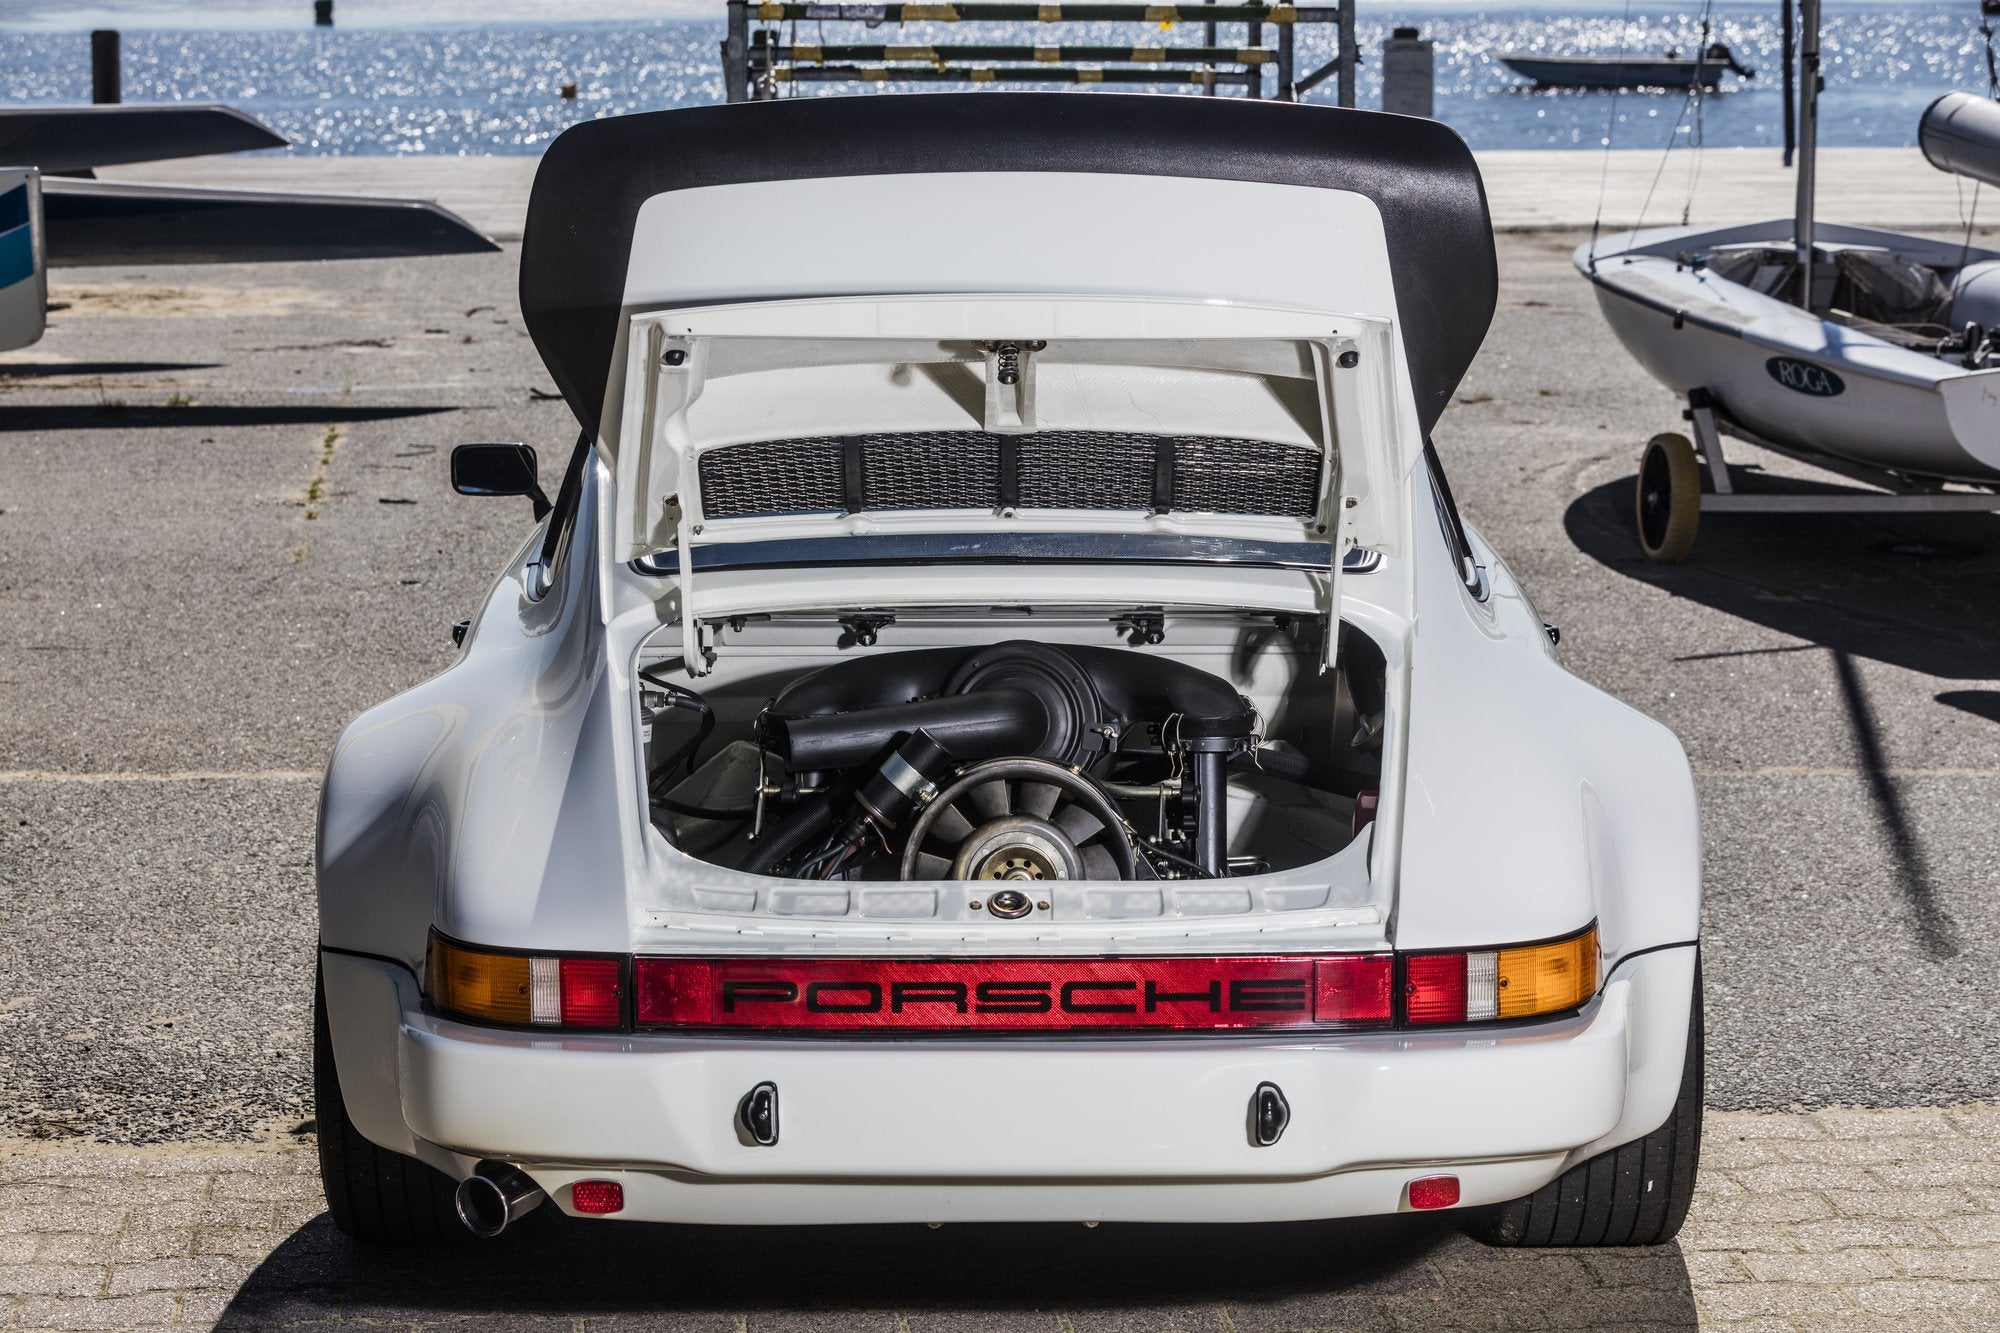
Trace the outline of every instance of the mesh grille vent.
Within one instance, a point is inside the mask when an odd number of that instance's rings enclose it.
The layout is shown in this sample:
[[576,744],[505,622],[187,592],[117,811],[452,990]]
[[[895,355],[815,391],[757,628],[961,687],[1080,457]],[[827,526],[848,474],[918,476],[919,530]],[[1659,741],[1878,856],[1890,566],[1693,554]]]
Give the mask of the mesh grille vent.
[[[1317,456],[1309,451],[1250,440],[1190,437],[1176,440],[1174,508],[1178,510],[1240,514],[1258,513],[1309,516],[1314,512],[1319,484]],[[1310,460],[1310,466],[1301,466],[1301,457]]]
[[[895,433],[750,442],[709,450],[698,460],[704,513],[710,519],[847,511],[851,509],[993,509],[1001,505],[1002,437],[981,431]],[[1169,436],[1173,459],[1171,510],[1310,518],[1317,507],[1322,457],[1312,448],[1246,439]],[[1047,431],[1014,436],[1015,484],[1018,507],[1134,511],[1153,510],[1156,448],[1163,436],[1123,432]],[[859,444],[861,495],[849,496],[845,481],[845,454],[850,437]]]
[[754,515],[842,511],[843,441],[830,437],[826,438],[752,442],[709,451],[698,459],[705,513],[713,519]]
[[999,493],[999,438],[992,434],[969,432],[928,432],[862,437],[865,509],[936,509],[993,508]]
[[1019,504],[1025,508],[1064,508],[1151,511],[1156,440],[1149,436],[1053,430],[1019,437]]

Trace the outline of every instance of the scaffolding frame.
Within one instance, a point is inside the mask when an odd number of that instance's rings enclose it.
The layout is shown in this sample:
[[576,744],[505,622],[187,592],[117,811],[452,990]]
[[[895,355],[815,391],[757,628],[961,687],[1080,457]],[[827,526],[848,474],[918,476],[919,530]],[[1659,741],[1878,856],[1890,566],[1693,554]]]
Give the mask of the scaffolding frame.
[[[1212,96],[1219,88],[1240,87],[1248,98],[1264,97],[1264,67],[1276,70],[1275,100],[1295,101],[1329,78],[1335,79],[1339,106],[1353,107],[1359,54],[1354,33],[1354,0],[1338,0],[1330,5],[1227,3],[1216,0],[1198,4],[1050,3],[992,0],[963,3],[822,3],[817,0],[726,0],[727,24],[722,53],[726,101],[774,100],[784,85],[826,82],[1016,84],[1160,84],[1193,86]],[[802,42],[795,39],[799,22],[882,24],[997,22],[1032,23],[1117,22],[1169,28],[1182,22],[1204,25],[1200,45],[1153,44],[861,43]],[[1332,24],[1337,28],[1335,58],[1303,77],[1297,76],[1294,34],[1299,24]],[[1240,45],[1218,44],[1218,24],[1244,23],[1246,40]],[[1275,29],[1276,45],[1265,45],[1265,27]],[[790,38],[774,25],[794,24]]]

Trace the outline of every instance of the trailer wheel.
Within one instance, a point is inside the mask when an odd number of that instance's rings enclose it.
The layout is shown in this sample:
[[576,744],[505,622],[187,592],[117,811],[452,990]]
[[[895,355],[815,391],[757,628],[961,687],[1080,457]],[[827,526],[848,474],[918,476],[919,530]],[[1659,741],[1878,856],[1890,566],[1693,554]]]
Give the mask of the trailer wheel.
[[1635,519],[1640,546],[1648,558],[1667,563],[1678,563],[1691,552],[1696,538],[1700,509],[1700,467],[1693,446],[1683,434],[1665,433],[1653,436],[1645,446],[1635,488]]

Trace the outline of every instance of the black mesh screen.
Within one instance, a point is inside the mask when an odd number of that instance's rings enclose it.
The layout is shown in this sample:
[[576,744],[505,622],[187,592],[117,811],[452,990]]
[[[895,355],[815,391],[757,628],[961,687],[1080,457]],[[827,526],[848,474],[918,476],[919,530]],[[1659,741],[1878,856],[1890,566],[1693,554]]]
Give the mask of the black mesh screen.
[[744,443],[710,451],[699,457],[699,472],[705,513],[714,518],[842,510],[843,441],[830,437]]
[[982,432],[925,432],[861,437],[864,509],[942,509],[993,508],[999,491],[1000,437]]
[[[1309,517],[1316,511],[1322,456],[1312,448],[1249,439],[1057,430],[1011,436],[1016,502],[1023,509],[1049,508],[1148,511],[1160,506],[1174,511]],[[938,431],[751,442],[709,450],[698,461],[704,512],[711,519],[868,509],[994,509],[1003,502],[1003,437],[980,431]],[[1156,496],[1156,459],[1163,438],[1172,452],[1170,495]],[[851,493],[844,461],[851,444],[858,449],[860,490]]]
[[1025,508],[1066,508],[1149,511],[1152,507],[1156,437],[1079,431],[1051,431],[1019,436],[1019,504]]
[[1176,440],[1173,509],[1194,512],[1310,516],[1315,510],[1319,487],[1318,455],[1311,450],[1240,439],[1188,437]]

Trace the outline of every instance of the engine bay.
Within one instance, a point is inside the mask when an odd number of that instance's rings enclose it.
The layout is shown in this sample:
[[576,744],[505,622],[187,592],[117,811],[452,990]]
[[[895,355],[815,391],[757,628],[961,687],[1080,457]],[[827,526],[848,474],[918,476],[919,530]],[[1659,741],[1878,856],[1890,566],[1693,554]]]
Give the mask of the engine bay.
[[[1214,880],[1295,868],[1335,854],[1357,838],[1374,815],[1386,714],[1384,656],[1368,635],[1343,624],[1337,671],[1318,672],[1322,626],[1315,617],[1246,610],[1181,618],[1156,610],[1129,610],[1026,627],[955,617],[853,613],[737,621],[736,670],[703,678],[698,691],[666,660],[641,666],[640,704],[652,820],[664,838],[687,854],[737,871],[798,881],[990,881],[985,910],[1004,919],[1050,909],[1034,886],[1050,881]],[[917,641],[899,649],[880,644],[889,636]]]

